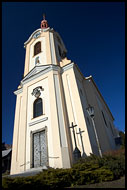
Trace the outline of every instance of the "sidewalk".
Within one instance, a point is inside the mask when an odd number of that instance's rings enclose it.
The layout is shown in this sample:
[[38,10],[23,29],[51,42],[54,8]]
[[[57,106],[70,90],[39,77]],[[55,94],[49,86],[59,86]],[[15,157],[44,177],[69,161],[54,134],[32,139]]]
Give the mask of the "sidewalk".
[[[86,185],[76,186],[72,188],[126,188],[125,187],[125,176],[121,177],[120,179],[113,181],[99,183]],[[71,187],[66,187],[70,189],[71,189]]]

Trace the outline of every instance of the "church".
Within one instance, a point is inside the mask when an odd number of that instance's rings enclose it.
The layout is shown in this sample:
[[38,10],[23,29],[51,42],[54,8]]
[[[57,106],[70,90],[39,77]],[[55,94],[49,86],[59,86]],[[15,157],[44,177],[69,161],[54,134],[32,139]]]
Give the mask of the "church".
[[41,27],[32,33],[28,40],[24,44],[26,51],[25,60],[24,75],[17,89],[14,93],[16,96],[16,102],[14,126],[11,168],[11,175],[25,172],[33,169],[46,167],[59,168],[70,168],[79,158],[87,156],[91,154],[102,156],[105,151],[118,149],[119,145],[118,146],[115,140],[119,137],[119,135],[113,123],[114,119],[112,114],[100,92],[93,79],[92,76],[84,77],[77,64],[68,59],[66,55],[67,51],[65,46],[59,34],[54,29],[49,27],[48,23],[44,15],[41,23]]

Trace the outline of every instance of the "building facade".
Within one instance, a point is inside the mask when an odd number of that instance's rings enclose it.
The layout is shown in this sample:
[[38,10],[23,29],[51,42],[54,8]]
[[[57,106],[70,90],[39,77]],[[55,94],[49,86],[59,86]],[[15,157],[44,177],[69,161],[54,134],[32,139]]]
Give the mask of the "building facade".
[[[82,156],[83,155],[87,156],[91,153],[99,155],[97,140],[98,137],[100,148],[102,153],[109,150],[115,149],[119,146],[116,146],[114,138],[118,136],[118,135],[113,123],[114,119],[109,109],[97,87],[92,77],[93,76],[84,77],[77,65],[66,57],[67,50],[59,34],[48,26],[48,22],[44,18],[41,23],[41,28],[33,32],[29,38],[24,44],[26,51],[24,74],[24,76],[20,83],[17,90],[13,93],[17,96],[16,103],[13,139],[11,170],[11,174],[16,174],[36,168],[42,167],[44,166],[56,168],[70,168],[75,160],[74,155],[75,145]],[[86,110],[89,104],[93,106],[95,111],[95,115],[94,120],[96,128],[96,135],[91,118]],[[72,129],[72,122],[76,126]],[[78,133],[82,130],[82,136]]]

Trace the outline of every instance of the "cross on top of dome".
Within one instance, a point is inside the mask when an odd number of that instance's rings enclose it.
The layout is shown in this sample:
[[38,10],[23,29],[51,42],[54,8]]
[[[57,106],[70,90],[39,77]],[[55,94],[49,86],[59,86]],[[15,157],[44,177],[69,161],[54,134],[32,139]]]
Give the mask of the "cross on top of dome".
[[45,21],[45,14],[43,14],[43,20],[41,22],[41,29],[49,28],[48,27],[48,23],[46,19]]

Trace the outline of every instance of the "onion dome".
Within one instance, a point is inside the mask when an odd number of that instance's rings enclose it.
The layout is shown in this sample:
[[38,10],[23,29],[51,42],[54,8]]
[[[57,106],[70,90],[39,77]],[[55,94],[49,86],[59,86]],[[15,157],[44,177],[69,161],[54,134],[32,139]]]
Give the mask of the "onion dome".
[[43,20],[41,22],[41,29],[49,28],[48,27],[48,23],[46,19],[45,21],[45,14],[43,14]]

